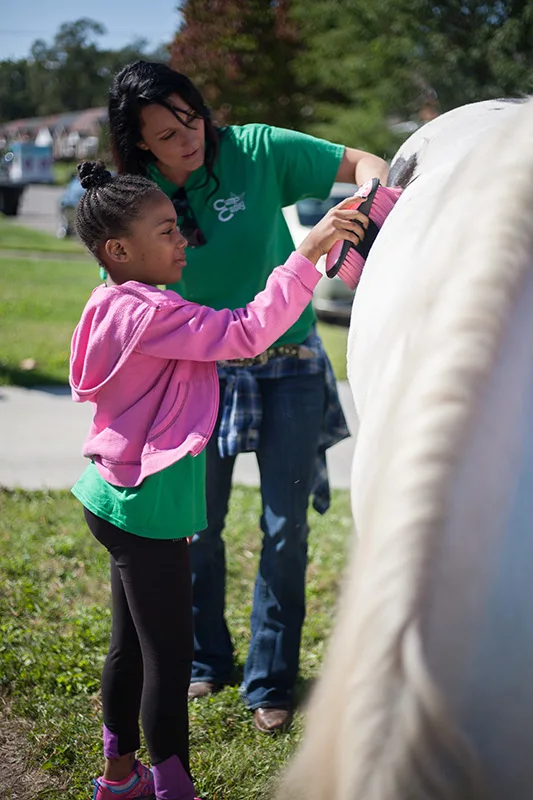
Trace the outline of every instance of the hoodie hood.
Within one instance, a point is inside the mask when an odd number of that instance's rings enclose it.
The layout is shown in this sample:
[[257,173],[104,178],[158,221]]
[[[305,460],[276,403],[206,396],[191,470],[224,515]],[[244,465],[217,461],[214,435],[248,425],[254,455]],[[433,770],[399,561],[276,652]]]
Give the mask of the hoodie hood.
[[72,337],[70,361],[70,374],[69,378],[73,399],[78,402],[91,401],[94,397],[125,364],[157,309],[157,304],[149,301],[152,287],[145,287],[133,282],[119,286],[110,287],[100,286],[94,289]]

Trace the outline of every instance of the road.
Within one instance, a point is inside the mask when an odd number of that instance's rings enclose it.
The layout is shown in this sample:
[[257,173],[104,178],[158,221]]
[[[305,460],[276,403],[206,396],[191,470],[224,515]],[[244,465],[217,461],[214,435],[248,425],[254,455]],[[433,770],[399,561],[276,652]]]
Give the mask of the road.
[[9,219],[17,224],[55,234],[58,224],[58,212],[57,212],[59,197],[63,189],[62,187],[33,185],[24,191],[19,214]]
[[[55,488],[70,488],[83,470],[85,462],[81,455],[81,447],[89,428],[92,416],[92,408],[89,403],[79,404],[72,402],[69,389],[65,387],[28,388],[0,386],[0,486],[21,487],[28,489]],[[328,466],[331,485],[335,488],[349,488],[354,439],[350,437],[331,448],[327,453]],[[254,453],[238,455],[234,476],[234,483],[255,486],[259,485],[259,473]],[[352,395],[347,383],[340,382],[339,393],[351,432],[355,431],[356,421]]]

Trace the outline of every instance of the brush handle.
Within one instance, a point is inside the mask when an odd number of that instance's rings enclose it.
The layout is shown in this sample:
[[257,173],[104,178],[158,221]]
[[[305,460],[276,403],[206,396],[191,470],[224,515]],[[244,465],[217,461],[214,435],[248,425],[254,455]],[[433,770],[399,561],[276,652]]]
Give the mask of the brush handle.
[[[371,185],[368,195],[364,198],[354,196],[354,203],[346,206],[349,210],[353,207],[368,217],[377,191],[381,183],[378,178],[372,178]],[[331,279],[337,275],[343,263],[350,248],[359,249],[350,242],[345,240],[340,253],[334,264],[326,270],[326,276]],[[366,252],[365,257],[371,244],[377,234],[377,229],[372,239],[367,248],[365,248]],[[369,219],[369,223],[373,222]]]

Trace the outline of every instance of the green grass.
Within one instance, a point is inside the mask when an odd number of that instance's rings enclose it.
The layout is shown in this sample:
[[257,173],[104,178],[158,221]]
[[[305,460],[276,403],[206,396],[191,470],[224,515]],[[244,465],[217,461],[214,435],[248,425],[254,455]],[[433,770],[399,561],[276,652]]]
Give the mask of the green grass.
[[[0,218],[0,379],[0,385],[19,385],[26,386],[64,384],[68,383],[68,359],[71,336],[84,305],[99,279],[97,264],[89,258],[69,258],[68,253],[84,254],[81,245],[69,240],[59,240],[48,234],[19,227]],[[346,379],[346,347],[347,329],[320,322],[318,327],[338,380]],[[30,358],[37,363],[33,369],[20,369],[20,363]],[[20,252],[9,251],[34,251],[26,257]]]
[[348,328],[341,326],[329,324],[325,322],[318,322],[317,328],[329,357],[337,380],[347,380],[346,363],[346,359]]
[[78,240],[71,239],[59,239],[49,234],[12,223],[0,215],[0,251],[7,250],[33,251],[47,253],[62,253],[84,254],[84,249]]
[[[71,336],[86,301],[98,280],[98,272],[95,262],[88,260],[41,260],[5,257],[0,260],[0,384],[37,385],[64,384],[68,379],[68,361]],[[36,363],[35,368],[28,371],[20,368],[20,363],[26,359],[33,359]]]
[[78,162],[76,159],[71,161],[55,161],[52,168],[54,181],[55,185],[66,185],[77,171],[76,167]]
[[[0,491],[0,699],[8,709],[14,732],[23,720],[31,746],[31,762],[26,768],[44,770],[45,787],[36,794],[23,795],[34,800],[87,800],[91,778],[101,772],[101,722],[99,696],[100,674],[109,639],[108,560],[106,553],[86,530],[79,503],[67,492]],[[272,779],[286,762],[301,736],[302,722],[299,712],[290,734],[266,737],[255,732],[234,684],[211,698],[190,704],[191,762],[199,794],[215,800],[258,800],[269,795]],[[304,697],[319,668],[331,622],[351,524],[347,492],[334,492],[332,507],[324,519],[311,511],[310,560],[308,575],[308,612],[303,634],[299,697]],[[257,490],[235,487],[228,522],[228,621],[234,640],[237,672],[241,671],[249,641],[249,613],[261,537],[258,527],[259,501]]]

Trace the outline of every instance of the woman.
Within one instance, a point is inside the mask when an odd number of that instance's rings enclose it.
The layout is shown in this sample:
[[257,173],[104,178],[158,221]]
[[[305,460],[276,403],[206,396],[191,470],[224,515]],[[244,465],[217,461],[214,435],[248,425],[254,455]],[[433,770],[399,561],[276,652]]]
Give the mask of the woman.
[[[307,506],[313,491],[315,508],[324,513],[329,503],[324,449],[349,435],[339,402],[331,367],[315,329],[315,315],[310,304],[295,324],[267,352],[254,359],[220,362],[221,400],[217,425],[207,449],[207,529],[194,536],[191,545],[195,641],[190,697],[207,695],[232,679],[233,647],[224,616],[225,592],[225,555],[222,537],[237,452],[256,451],[261,476],[263,548],[255,588],[251,621],[251,641],[241,689],[245,702],[253,712],[255,726],[263,733],[286,727],[290,720],[299,661],[300,636],[305,614],[305,575],[307,560]],[[114,79],[109,95],[109,117],[112,146],[118,172],[147,175],[174,201],[180,229],[188,240],[186,275],[170,287],[188,299],[219,309],[245,306],[264,285],[274,267],[285,260],[294,247],[281,209],[307,196],[327,198],[334,181],[362,183],[373,176],[385,183],[389,168],[382,159],[361,150],[347,148],[292,131],[257,124],[216,128],[200,93],[187,77],[164,65],[139,61],[125,67]]]

